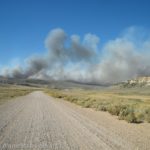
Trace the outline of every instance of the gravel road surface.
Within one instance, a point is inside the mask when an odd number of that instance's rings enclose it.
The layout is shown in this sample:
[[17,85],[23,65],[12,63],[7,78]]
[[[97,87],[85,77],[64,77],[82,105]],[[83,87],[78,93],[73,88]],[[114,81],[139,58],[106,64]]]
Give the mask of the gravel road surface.
[[65,101],[56,99],[49,96],[40,91],[36,91],[26,96],[20,97],[0,105],[0,150],[8,150],[12,149],[17,150],[150,150],[150,124],[146,123],[140,124],[129,124],[124,121],[120,121],[116,119],[116,117],[112,116],[107,113],[103,112],[98,112],[91,109],[85,109]]

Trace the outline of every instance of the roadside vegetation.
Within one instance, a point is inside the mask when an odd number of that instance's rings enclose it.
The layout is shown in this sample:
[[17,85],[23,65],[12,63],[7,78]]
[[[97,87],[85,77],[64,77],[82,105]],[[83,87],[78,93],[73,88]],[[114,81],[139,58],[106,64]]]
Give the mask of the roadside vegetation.
[[32,92],[35,90],[36,90],[38,89],[22,86],[0,86],[0,104],[2,104],[7,101],[12,99],[13,98],[20,96],[23,96]]
[[92,108],[98,111],[106,111],[113,115],[119,116],[118,117],[118,119],[123,120],[125,120],[130,123],[136,123],[149,122],[150,124],[150,94],[149,89],[140,89],[136,88],[138,89],[117,89],[93,90],[73,89],[50,89],[46,90],[47,93],[52,96],[56,98],[61,98],[70,102],[72,102],[83,107],[88,108]]

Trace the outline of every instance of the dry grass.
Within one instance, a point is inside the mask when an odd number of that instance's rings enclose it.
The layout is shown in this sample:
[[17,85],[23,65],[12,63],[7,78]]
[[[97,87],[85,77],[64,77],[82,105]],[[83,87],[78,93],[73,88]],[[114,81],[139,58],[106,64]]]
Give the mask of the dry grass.
[[16,86],[0,86],[0,104],[2,104],[7,101],[11,99],[16,97],[25,95],[30,93],[35,90],[36,90],[36,89],[28,87]]
[[126,120],[128,122],[133,123],[150,122],[150,94],[149,90],[145,90],[137,89],[123,89],[95,90],[90,90],[72,89],[64,90],[52,89],[45,91],[52,96],[58,98],[63,98],[63,99],[77,104],[87,108],[94,108],[95,110],[106,111],[113,115],[119,116],[117,117],[122,120]]

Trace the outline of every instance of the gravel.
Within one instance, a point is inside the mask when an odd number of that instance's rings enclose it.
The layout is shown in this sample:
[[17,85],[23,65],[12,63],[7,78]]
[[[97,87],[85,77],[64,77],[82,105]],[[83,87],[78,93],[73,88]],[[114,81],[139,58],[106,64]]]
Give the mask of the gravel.
[[11,149],[18,150],[139,150],[150,150],[150,125],[145,123],[140,125],[141,124],[129,124],[124,121],[119,121],[114,117],[106,113],[102,112],[97,112],[93,110],[89,109],[85,109],[65,101],[56,99],[49,96],[40,91],[36,91],[26,96],[19,97],[0,106],[0,150],[7,150]]

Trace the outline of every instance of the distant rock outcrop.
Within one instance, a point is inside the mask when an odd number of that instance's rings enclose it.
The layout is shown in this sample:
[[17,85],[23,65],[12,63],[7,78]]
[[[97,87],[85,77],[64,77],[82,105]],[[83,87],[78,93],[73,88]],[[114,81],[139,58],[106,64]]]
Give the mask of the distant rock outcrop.
[[138,77],[134,79],[129,80],[121,84],[121,86],[126,87],[137,87],[150,86],[150,76],[146,76],[148,77]]

